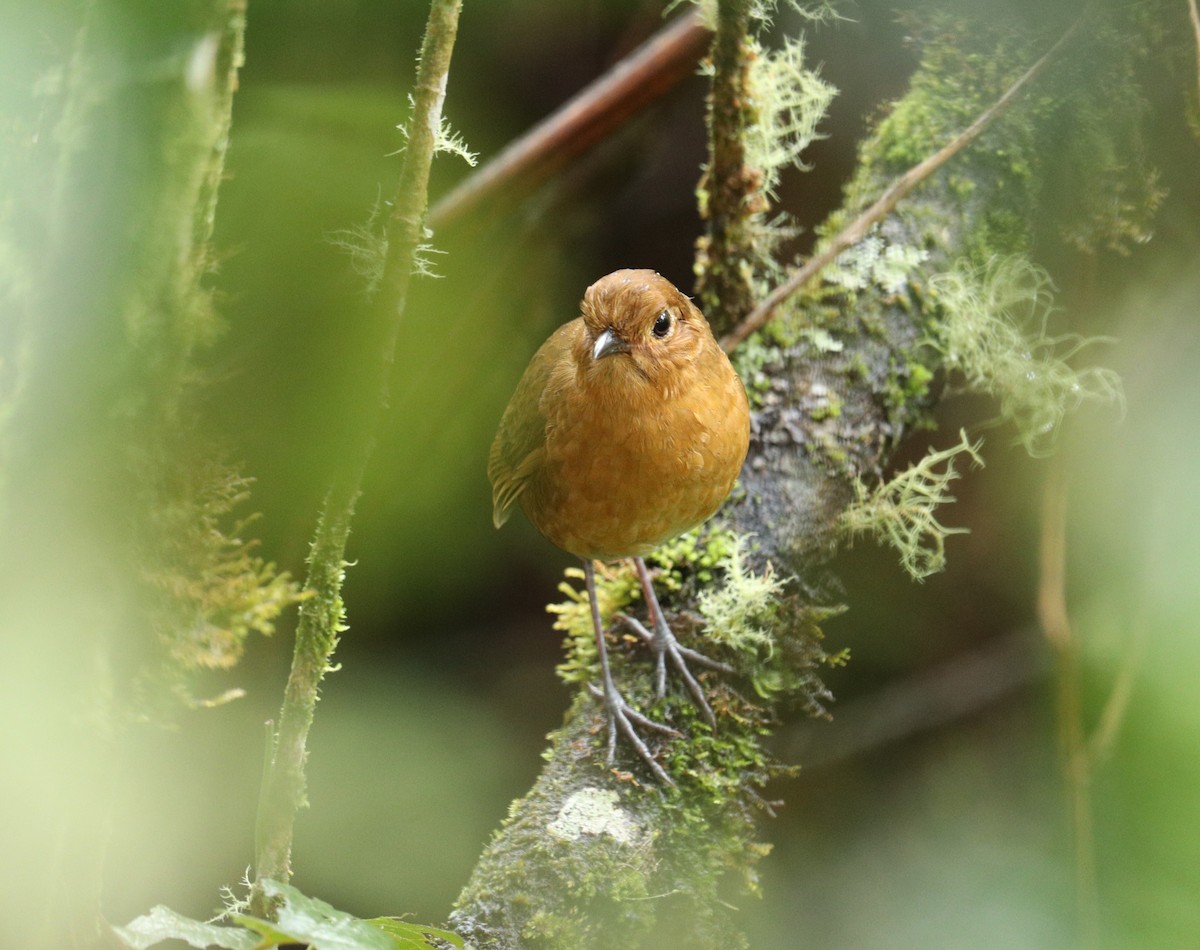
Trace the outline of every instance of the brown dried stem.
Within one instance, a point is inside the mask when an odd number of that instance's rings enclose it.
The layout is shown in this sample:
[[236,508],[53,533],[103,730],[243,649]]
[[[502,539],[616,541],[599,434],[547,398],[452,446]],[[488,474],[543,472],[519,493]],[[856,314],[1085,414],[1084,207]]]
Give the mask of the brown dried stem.
[[1057,656],[1058,718],[1066,784],[1069,798],[1075,858],[1077,906],[1081,945],[1099,946],[1098,911],[1095,850],[1090,792],[1091,762],[1083,719],[1080,646],[1074,632],[1066,602],[1066,533],[1067,485],[1059,469],[1052,474],[1044,494],[1040,581],[1037,600],[1037,612],[1045,637]]
[[430,224],[435,230],[454,223],[508,188],[522,193],[533,188],[610,135],[693,72],[712,35],[697,13],[691,12],[675,18],[624,59],[511,144],[440,200],[430,212]]

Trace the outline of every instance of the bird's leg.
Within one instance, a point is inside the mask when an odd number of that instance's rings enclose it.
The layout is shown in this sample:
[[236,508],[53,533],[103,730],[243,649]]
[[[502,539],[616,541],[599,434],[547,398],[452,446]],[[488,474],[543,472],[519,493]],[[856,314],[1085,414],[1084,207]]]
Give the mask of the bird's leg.
[[648,642],[656,655],[656,682],[657,696],[664,695],[666,674],[665,661],[668,656],[682,678],[706,721],[711,726],[716,727],[715,717],[702,688],[687,666],[686,659],[725,672],[733,672],[733,668],[713,660],[680,644],[668,625],[654,590],[648,569],[643,558],[635,557],[634,562],[654,630],[653,635],[632,617],[625,617],[626,621]]
[[643,716],[627,704],[616,687],[611,675],[603,629],[596,593],[594,563],[589,559],[583,559],[585,580],[590,606],[603,685],[602,690],[589,683],[589,691],[603,702],[608,717],[608,739],[607,762],[610,767],[614,762],[617,734],[618,730],[625,736],[659,781],[672,786],[676,785],[655,759],[634,728],[634,724],[673,735],[679,734],[676,730]]

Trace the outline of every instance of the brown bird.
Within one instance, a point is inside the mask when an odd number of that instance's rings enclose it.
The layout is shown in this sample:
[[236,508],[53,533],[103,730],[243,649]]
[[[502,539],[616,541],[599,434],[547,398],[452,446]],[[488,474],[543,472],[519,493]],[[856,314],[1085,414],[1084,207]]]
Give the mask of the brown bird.
[[493,488],[494,524],[500,528],[518,502],[533,525],[555,545],[583,560],[603,684],[591,691],[603,700],[609,719],[608,759],[612,762],[618,729],[663,782],[673,784],[634,729],[634,724],[671,733],[675,730],[647,719],[627,704],[612,681],[595,590],[594,561],[633,557],[655,633],[632,623],[656,653],[658,695],[665,690],[665,657],[670,658],[708,722],[715,725],[713,713],[684,659],[722,668],[679,644],[663,617],[642,555],[709,518],[731,492],[748,450],[750,413],[744,388],[699,310],[671,283],[651,270],[619,270],[596,281],[584,294],[580,316],[559,328],[534,355],[503,415],[489,455],[488,474]]

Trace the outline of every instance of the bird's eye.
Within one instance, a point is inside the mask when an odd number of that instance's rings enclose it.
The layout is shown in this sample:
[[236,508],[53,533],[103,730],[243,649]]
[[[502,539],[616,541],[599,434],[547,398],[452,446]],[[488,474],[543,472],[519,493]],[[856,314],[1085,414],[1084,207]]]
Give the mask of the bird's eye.
[[652,333],[656,338],[663,339],[669,334],[672,326],[672,319],[669,311],[665,310],[658,314],[652,329]]

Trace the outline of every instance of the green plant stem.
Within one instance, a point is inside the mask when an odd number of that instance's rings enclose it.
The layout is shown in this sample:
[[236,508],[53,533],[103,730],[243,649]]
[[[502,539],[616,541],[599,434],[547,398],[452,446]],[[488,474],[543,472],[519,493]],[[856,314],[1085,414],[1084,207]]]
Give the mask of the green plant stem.
[[254,914],[270,912],[261,884],[266,878],[286,882],[291,874],[291,854],[295,816],[305,803],[307,741],[322,680],[344,624],[341,591],[350,526],[366,469],[372,455],[379,421],[389,402],[394,354],[417,250],[424,238],[429,173],[438,138],[449,68],[462,0],[433,0],[421,49],[401,175],[386,232],[387,256],[376,300],[376,324],[381,343],[376,404],[364,413],[367,423],[356,447],[327,494],[313,542],[292,665],[260,804],[256,836],[256,878],[251,900]]
[[1066,600],[1067,484],[1059,463],[1055,468],[1044,494],[1041,551],[1041,574],[1037,604],[1038,617],[1046,638],[1056,655],[1057,711],[1060,743],[1073,839],[1076,881],[1076,906],[1080,945],[1086,947],[1100,947],[1099,910],[1094,833],[1090,792],[1092,765],[1083,718],[1081,646],[1073,628]]
[[709,162],[701,182],[701,212],[707,221],[706,234],[697,242],[697,293],[701,307],[719,335],[738,323],[754,306],[754,293],[750,281],[748,224],[752,216],[767,207],[761,195],[761,172],[746,166],[745,133],[755,119],[749,88],[750,49],[749,44],[750,0],[719,0],[711,58],[714,71],[708,107],[709,137]]

